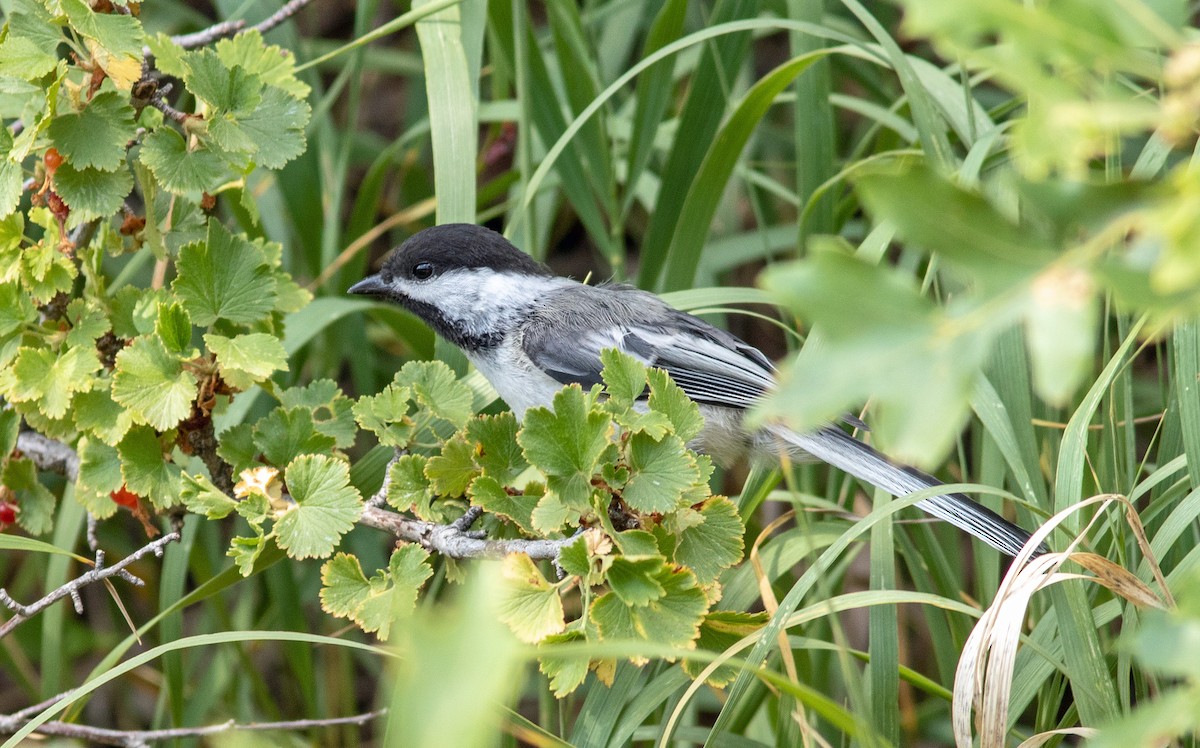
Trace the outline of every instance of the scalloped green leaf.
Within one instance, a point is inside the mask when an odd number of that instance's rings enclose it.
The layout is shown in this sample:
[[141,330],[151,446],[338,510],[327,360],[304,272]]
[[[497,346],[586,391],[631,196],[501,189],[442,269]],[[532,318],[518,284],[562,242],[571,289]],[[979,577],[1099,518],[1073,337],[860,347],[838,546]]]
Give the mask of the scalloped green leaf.
[[213,333],[203,335],[206,345],[216,356],[221,375],[228,383],[237,388],[243,390],[270,377],[276,371],[288,371],[287,357],[280,339],[265,333],[242,334],[231,338]]
[[468,489],[468,495],[473,505],[478,506],[488,512],[506,518],[513,522],[526,534],[535,534],[532,518],[532,514],[541,497],[521,494],[510,495],[503,485],[493,477],[484,475],[474,479]]
[[414,424],[408,413],[412,410],[412,400],[411,391],[406,387],[390,384],[375,396],[362,396],[353,405],[352,412],[358,423],[364,428],[373,432],[378,438],[381,444],[401,448],[406,447],[413,434]]
[[663,645],[692,649],[699,634],[700,624],[709,604],[693,573],[685,569],[673,569],[663,566],[655,577],[665,592],[662,596],[646,605],[632,606],[627,604],[614,592],[606,593],[595,600],[590,609],[590,614],[604,640],[630,639],[655,642]]
[[700,472],[694,459],[679,436],[669,435],[658,441],[645,434],[634,434],[629,441],[629,462],[630,476],[622,490],[622,497],[629,506],[637,511],[649,513],[666,513],[676,508],[685,492],[700,480]]
[[732,566],[742,560],[745,528],[734,503],[725,497],[713,497],[703,503],[697,511],[704,520],[681,531],[674,553],[675,561],[692,569],[695,573],[700,584],[705,585],[715,581],[723,570]]
[[1,381],[7,390],[7,398],[15,402],[37,401],[43,414],[53,419],[59,419],[64,417],[75,393],[88,389],[92,386],[91,375],[100,369],[100,363],[94,348],[77,346],[63,350],[59,356],[47,348],[20,348],[8,374]]
[[36,466],[29,459],[9,459],[0,475],[3,485],[12,490],[15,494],[18,508],[17,517],[18,524],[32,535],[42,535],[52,530],[56,499],[53,493],[38,481]]
[[81,110],[60,114],[49,123],[48,134],[65,161],[77,168],[92,167],[104,171],[113,171],[124,163],[127,143],[134,137],[135,130],[133,109],[130,105],[127,97],[115,91],[101,91],[93,96]]
[[162,126],[145,137],[138,157],[165,189],[176,195],[197,197],[204,192],[213,192],[229,176],[229,168],[222,156],[202,144],[190,149],[182,135],[171,127]]
[[409,361],[396,373],[393,385],[407,388],[419,404],[438,417],[447,421],[457,428],[461,428],[474,413],[473,404],[474,397],[470,388],[460,380],[446,364],[440,361]]
[[352,620],[365,631],[377,633],[378,639],[387,641],[393,623],[411,615],[415,608],[416,597],[421,585],[434,573],[428,563],[429,554],[417,545],[408,544],[396,549],[389,560],[388,567],[367,578],[363,572],[359,560],[354,556],[340,552],[322,566],[322,587],[320,594],[323,609],[330,614]]
[[162,341],[156,337],[139,337],[117,354],[111,395],[115,401],[130,409],[136,422],[150,425],[162,432],[174,426],[190,414],[197,392],[197,382],[195,376],[184,368],[180,358],[166,349]]
[[323,455],[303,455],[292,461],[285,471],[285,482],[295,505],[286,510],[275,523],[274,534],[280,547],[292,558],[325,557],[331,553],[343,535],[351,529],[362,514],[363,504],[360,494],[350,483],[348,465],[343,461]]
[[463,495],[472,481],[480,474],[475,464],[473,445],[459,433],[444,443],[439,454],[429,458],[425,468],[426,475],[429,479],[436,494],[447,497],[457,497]]
[[286,408],[280,407],[273,410],[256,423],[253,432],[253,441],[257,451],[262,453],[268,463],[281,467],[287,465],[302,454],[329,452],[335,445],[335,439],[317,431],[312,421],[311,411],[303,407]]
[[207,326],[220,319],[239,324],[253,324],[273,310],[276,299],[276,283],[262,249],[241,235],[233,235],[219,221],[209,220],[206,242],[185,245],[181,250],[177,262],[178,275],[171,287],[181,299],[196,325]]
[[180,499],[190,512],[203,515],[209,519],[222,519],[235,510],[237,503],[234,499],[218,489],[207,477],[199,474],[193,475],[185,473],[182,476],[182,487]]
[[503,560],[504,593],[498,612],[500,620],[507,624],[519,640],[529,643],[536,643],[548,636],[562,632],[566,626],[561,598],[557,589],[547,581],[530,558],[523,554],[511,554]]
[[304,407],[312,410],[314,427],[320,432],[335,439],[337,448],[348,448],[354,444],[357,433],[357,428],[353,413],[353,401],[348,398],[332,379],[314,380],[303,387],[292,387],[280,393],[280,402],[285,407]]
[[70,162],[64,162],[56,171],[54,183],[55,191],[70,208],[69,225],[78,225],[93,219],[111,217],[120,210],[133,188],[133,177],[129,170],[122,167],[112,171],[89,167],[76,167]]
[[529,465],[517,440],[519,426],[514,415],[510,410],[496,415],[481,415],[467,422],[466,430],[468,437],[476,443],[475,460],[482,470],[484,475],[494,478],[501,483],[507,483],[517,478]]
[[612,428],[608,415],[596,407],[596,393],[583,393],[579,385],[571,385],[555,394],[552,410],[542,407],[532,408],[525,413],[524,426],[517,438],[529,461],[547,475],[547,487],[559,496],[565,505],[585,511],[588,507],[592,490],[591,481],[601,456],[608,445]]
[[123,481],[131,492],[148,498],[156,509],[164,509],[178,503],[181,469],[168,459],[160,439],[153,429],[147,426],[134,426],[118,445]]

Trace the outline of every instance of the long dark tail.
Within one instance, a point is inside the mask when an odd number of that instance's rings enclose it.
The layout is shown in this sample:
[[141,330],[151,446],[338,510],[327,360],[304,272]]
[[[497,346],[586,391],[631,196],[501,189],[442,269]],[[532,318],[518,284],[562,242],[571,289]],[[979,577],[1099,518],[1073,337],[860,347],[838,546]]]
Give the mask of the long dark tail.
[[[768,428],[773,435],[805,453],[896,496],[903,496],[916,491],[943,485],[940,481],[915,468],[895,464],[871,446],[832,426],[801,434],[779,426]],[[1006,554],[1015,557],[1030,538],[1030,533],[963,494],[953,493],[931,497],[916,504],[918,508],[953,525]],[[1033,553],[1034,557],[1048,551],[1043,544]]]

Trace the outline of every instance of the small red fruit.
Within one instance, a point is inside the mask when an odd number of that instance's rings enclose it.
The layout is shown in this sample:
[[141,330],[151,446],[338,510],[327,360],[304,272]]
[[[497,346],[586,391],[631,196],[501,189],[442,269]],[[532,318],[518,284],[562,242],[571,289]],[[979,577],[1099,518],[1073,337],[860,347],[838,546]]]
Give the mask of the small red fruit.
[[64,160],[62,156],[56,148],[51,147],[46,152],[44,156],[44,162],[48,173],[53,174],[57,169],[62,164]]
[[13,503],[4,502],[0,504],[0,525],[9,525],[16,522],[17,508]]
[[134,510],[138,505],[139,496],[129,491],[123,484],[122,487],[116,491],[110,493],[111,499],[117,504]]

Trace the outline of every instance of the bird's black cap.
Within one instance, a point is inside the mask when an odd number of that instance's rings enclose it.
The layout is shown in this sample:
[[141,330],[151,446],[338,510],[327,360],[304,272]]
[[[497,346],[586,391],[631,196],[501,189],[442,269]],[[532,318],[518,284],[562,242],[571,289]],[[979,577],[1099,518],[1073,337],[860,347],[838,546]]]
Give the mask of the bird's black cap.
[[517,248],[502,235],[485,227],[462,223],[442,225],[426,229],[410,237],[386,259],[380,274],[385,282],[395,276],[412,277],[414,269],[422,263],[431,263],[434,275],[457,269],[490,269],[494,271],[543,276],[552,275],[548,268]]

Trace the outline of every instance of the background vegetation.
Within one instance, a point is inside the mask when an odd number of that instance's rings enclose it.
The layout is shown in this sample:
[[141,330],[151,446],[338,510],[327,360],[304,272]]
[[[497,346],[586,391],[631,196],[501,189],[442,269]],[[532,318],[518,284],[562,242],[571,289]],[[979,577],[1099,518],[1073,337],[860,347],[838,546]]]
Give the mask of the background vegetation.
[[[714,746],[1059,742],[1072,733],[1112,746],[1194,740],[1200,704],[1196,563],[1200,486],[1199,172],[1191,165],[1200,101],[1200,60],[1190,4],[1168,0],[812,2],[557,2],[289,3],[290,20],[263,5],[5,0],[0,53],[0,213],[0,388],[6,398],[0,580],[12,599],[27,603],[80,577],[90,533],[114,562],[147,546],[147,526],[179,527],[181,539],[130,563],[142,588],[117,579],[80,587],[82,617],[64,603],[12,615],[0,635],[0,726],[11,735],[38,715],[123,732],[82,738],[136,745],[136,730],[285,721],[261,741],[393,745],[702,743]],[[745,561],[712,567],[727,618],[708,617],[697,652],[655,620],[623,637],[578,632],[530,648],[530,617],[512,609],[513,576],[523,580],[538,615],[562,595],[570,618],[581,609],[549,564],[505,567],[426,554],[355,522],[413,422],[436,454],[475,410],[499,411],[480,380],[404,363],[438,358],[465,375],[464,361],[412,317],[343,294],[390,247],[435,220],[487,222],[562,272],[631,281],[730,328],[789,365],[763,415],[806,426],[862,405],[878,446],[932,470],[1032,528],[1056,515],[1052,555],[1003,581],[1008,560],[907,508],[819,466],[736,471],[713,478],[744,524]],[[450,521],[466,503],[429,501],[450,479],[417,466],[406,505],[426,521]],[[286,466],[289,506],[267,480],[235,505],[222,464]],[[176,37],[230,21],[267,26],[228,40]],[[76,448],[83,462],[57,461],[25,427]],[[672,505],[681,515],[704,482],[696,463]],[[488,474],[459,443],[445,465]],[[590,546],[566,571],[586,580],[598,549]],[[208,740],[255,744],[260,733],[227,731]],[[670,434],[686,432],[686,416],[664,407]],[[657,579],[673,555],[626,577]],[[147,88],[146,54],[163,76]],[[387,646],[365,632],[389,625]]]

